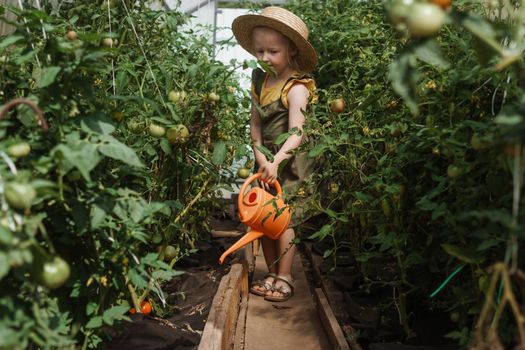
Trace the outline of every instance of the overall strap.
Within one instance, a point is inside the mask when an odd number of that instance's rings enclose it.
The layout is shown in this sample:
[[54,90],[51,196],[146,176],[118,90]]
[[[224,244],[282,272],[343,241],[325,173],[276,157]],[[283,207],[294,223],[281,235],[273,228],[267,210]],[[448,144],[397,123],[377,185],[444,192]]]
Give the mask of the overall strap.
[[254,87],[254,91],[256,95],[260,97],[266,73],[262,69],[258,68],[257,68],[252,71],[252,82]]

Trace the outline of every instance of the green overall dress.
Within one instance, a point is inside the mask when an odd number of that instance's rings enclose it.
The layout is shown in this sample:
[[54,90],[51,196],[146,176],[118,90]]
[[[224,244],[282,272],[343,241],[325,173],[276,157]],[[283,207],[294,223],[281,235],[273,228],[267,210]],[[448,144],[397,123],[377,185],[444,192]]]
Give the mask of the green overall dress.
[[[315,99],[315,82],[309,75],[294,74],[285,82],[269,89],[264,86],[268,75],[261,69],[257,69],[252,72],[252,95],[259,106],[258,110],[260,115],[262,139],[263,145],[275,155],[279,150],[282,145],[277,145],[274,143],[278,136],[284,133],[288,132],[289,119],[287,93],[294,84],[304,84],[310,92],[310,103]],[[301,196],[297,193],[303,181],[313,173],[316,165],[315,160],[307,157],[307,152],[297,152],[290,158],[283,161],[284,166],[280,165],[277,179],[281,185],[285,194],[285,200],[294,208],[294,213],[290,227],[296,226],[300,221],[302,212],[297,202]],[[308,142],[305,136],[303,136],[302,144]]]

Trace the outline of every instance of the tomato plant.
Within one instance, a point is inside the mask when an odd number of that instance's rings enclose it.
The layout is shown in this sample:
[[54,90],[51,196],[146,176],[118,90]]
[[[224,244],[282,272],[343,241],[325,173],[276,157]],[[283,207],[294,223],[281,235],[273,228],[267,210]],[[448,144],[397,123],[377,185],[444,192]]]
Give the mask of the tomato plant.
[[[194,252],[196,241],[207,232],[210,212],[222,207],[218,190],[236,179],[229,167],[233,161],[246,155],[247,132],[238,126],[246,124],[249,101],[243,93],[227,94],[220,89],[226,84],[239,91],[234,69],[215,60],[212,47],[205,39],[181,28],[189,21],[188,16],[176,11],[153,11],[146,2],[126,2],[129,12],[124,11],[122,1],[104,1],[63,3],[58,8],[49,3],[40,10],[34,8],[12,9],[16,17],[14,34],[0,37],[0,106],[19,96],[26,97],[40,108],[50,127],[44,130],[42,122],[32,109],[24,105],[11,109],[0,122],[0,201],[5,204],[0,210],[0,283],[11,288],[0,288],[1,329],[0,348],[99,348],[105,339],[103,328],[127,321],[130,304],[147,299],[151,306],[162,289],[150,290],[180,273],[154,250],[159,245],[166,247],[163,257],[172,261]],[[229,134],[229,140],[219,140],[218,133]],[[169,91],[181,92],[176,99]],[[23,331],[18,327],[21,323],[28,325]],[[6,8],[0,5],[0,18]],[[169,142],[175,132],[176,143]],[[214,92],[213,101],[207,95]]]
[[[508,226],[512,221],[521,230],[524,216],[522,196],[512,190],[523,172],[520,162],[522,158],[522,119],[511,117],[518,111],[523,92],[518,83],[524,64],[500,44],[512,37],[512,25],[497,14],[495,9],[464,2],[456,3],[394,0],[383,3],[375,1],[352,5],[340,0],[318,2],[305,0],[292,4],[290,8],[306,19],[314,47],[319,51],[320,63],[315,75],[318,84],[319,100],[312,117],[307,119],[307,134],[316,141],[309,151],[310,156],[324,158],[323,166],[312,183],[313,188],[323,189],[335,180],[339,185],[338,192],[327,195],[318,189],[302,208],[315,218],[316,230],[309,237],[332,242],[326,252],[337,257],[339,250],[351,248],[365,281],[359,288],[374,293],[395,293],[388,302],[397,305],[404,305],[403,294],[414,303],[384,324],[397,324],[403,337],[417,337],[417,312],[448,312],[455,325],[449,336],[460,349],[487,343],[486,328],[475,322],[484,303],[493,300],[495,291],[480,287],[478,271],[488,274],[505,255],[509,261],[513,248],[515,259],[521,256],[521,241]],[[512,347],[518,334],[523,334],[523,327],[509,320],[520,316],[509,312],[500,331],[502,347]],[[344,116],[332,113],[328,103],[336,98],[344,98],[347,103]],[[389,266],[394,275],[377,274],[378,266]],[[524,264],[514,259],[516,268],[521,271]],[[383,341],[372,337],[364,342]],[[447,281],[442,288],[437,288],[440,281]],[[489,330],[498,332],[493,323]]]

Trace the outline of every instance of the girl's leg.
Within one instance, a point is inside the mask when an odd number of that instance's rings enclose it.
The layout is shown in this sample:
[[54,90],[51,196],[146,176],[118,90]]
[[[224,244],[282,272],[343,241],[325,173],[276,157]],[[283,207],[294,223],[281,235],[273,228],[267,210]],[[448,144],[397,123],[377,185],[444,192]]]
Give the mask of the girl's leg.
[[267,264],[269,272],[277,274],[278,270],[279,262],[275,262],[279,259],[278,240],[273,240],[265,236],[260,238],[261,243],[266,264]]
[[[278,269],[279,263],[274,262],[279,258],[278,244],[278,240],[273,240],[263,235],[260,239],[266,264],[268,267],[269,273],[278,274]],[[253,288],[259,291],[264,292],[267,290],[262,286],[254,286]],[[272,285],[274,281],[273,277],[266,277],[265,281]]]
[[[296,245],[291,243],[295,237],[295,233],[293,229],[290,228],[285,231],[277,241],[278,258],[280,259],[278,264],[277,275],[286,277],[291,279],[291,273],[293,261],[296,249]],[[282,285],[287,286],[285,282],[277,280],[274,284],[275,287],[278,288]],[[280,292],[274,290],[273,295],[271,292],[266,294],[270,294],[276,297],[283,296]]]

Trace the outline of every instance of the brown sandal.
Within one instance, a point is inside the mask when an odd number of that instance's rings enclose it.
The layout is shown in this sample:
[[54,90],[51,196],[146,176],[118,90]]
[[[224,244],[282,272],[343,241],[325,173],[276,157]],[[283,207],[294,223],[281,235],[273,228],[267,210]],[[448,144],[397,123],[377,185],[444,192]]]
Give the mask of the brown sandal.
[[[275,282],[276,274],[274,273],[268,273],[264,278],[264,279],[253,282],[249,291],[253,294],[260,296],[265,296],[267,292],[273,289],[273,282],[271,283],[266,280],[269,278],[273,278]],[[257,287],[260,289],[255,289],[255,287]]]
[[[280,276],[278,275],[274,277],[274,287],[272,288],[272,292],[277,292],[281,294],[280,296],[265,295],[264,299],[268,301],[278,302],[282,302],[286,301],[291,298],[294,294],[294,284],[293,279],[285,276]],[[281,281],[285,283],[279,287],[275,287],[275,281]]]

